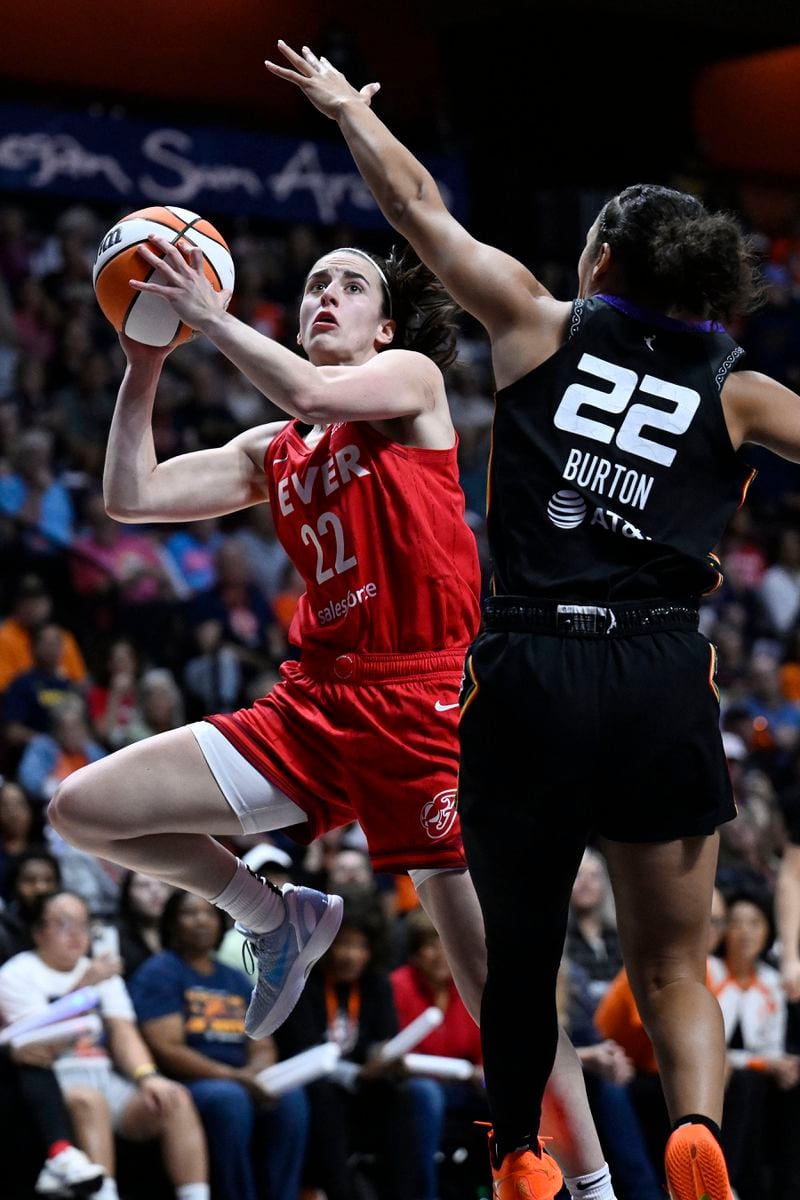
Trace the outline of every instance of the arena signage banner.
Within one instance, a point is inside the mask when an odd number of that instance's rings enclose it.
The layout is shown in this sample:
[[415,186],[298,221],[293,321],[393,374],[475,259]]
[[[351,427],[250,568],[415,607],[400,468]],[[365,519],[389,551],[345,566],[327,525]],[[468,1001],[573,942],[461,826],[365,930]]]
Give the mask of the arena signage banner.
[[[101,113],[66,111],[26,104],[0,103],[0,189],[55,194],[78,199],[116,202],[128,209],[154,203],[179,205],[205,214],[226,213],[260,216],[269,219],[332,225],[340,221],[359,228],[381,228],[386,224],[343,145],[224,129],[191,127],[165,122],[157,124]],[[463,167],[459,159],[429,157],[426,163],[436,178],[448,207],[464,220],[466,194]]]

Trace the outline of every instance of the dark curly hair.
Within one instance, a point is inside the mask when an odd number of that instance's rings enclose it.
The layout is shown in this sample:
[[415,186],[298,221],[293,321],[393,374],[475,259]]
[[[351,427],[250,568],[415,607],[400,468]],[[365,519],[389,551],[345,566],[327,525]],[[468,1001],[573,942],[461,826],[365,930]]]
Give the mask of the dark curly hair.
[[393,245],[387,258],[370,255],[388,280],[392,311],[389,311],[385,296],[384,313],[396,322],[396,330],[392,347],[416,351],[427,356],[443,370],[452,364],[457,356],[458,314],[460,310],[436,276],[424,265],[409,245],[399,248]]
[[594,253],[607,241],[620,267],[631,296],[659,308],[675,307],[712,319],[724,320],[753,309],[760,299],[752,252],[736,220],[727,213],[709,213],[697,197],[658,185],[638,184],[625,189],[606,203],[599,215]]

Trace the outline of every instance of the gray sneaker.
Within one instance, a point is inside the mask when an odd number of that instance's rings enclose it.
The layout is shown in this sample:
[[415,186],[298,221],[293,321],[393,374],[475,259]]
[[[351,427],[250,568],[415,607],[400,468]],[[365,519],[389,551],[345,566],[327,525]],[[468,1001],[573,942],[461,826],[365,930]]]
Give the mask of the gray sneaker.
[[246,944],[258,969],[258,975],[251,997],[245,1020],[246,1033],[253,1039],[263,1038],[274,1032],[286,1019],[298,1001],[311,968],[333,942],[342,920],[343,902],[341,897],[286,883],[281,890],[285,906],[284,920],[276,929],[266,933],[255,933],[238,923],[235,928],[247,939]]
[[87,1196],[97,1191],[103,1183],[105,1176],[104,1168],[93,1162],[77,1147],[71,1145],[46,1161],[33,1188],[37,1196],[56,1197],[70,1197]]

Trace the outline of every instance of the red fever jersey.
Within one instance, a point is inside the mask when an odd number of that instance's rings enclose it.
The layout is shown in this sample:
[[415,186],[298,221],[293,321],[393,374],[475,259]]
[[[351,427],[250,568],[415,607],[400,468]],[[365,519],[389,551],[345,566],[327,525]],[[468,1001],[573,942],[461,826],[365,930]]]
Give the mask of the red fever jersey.
[[[458,694],[465,652],[479,625],[479,567],[475,540],[464,520],[464,498],[458,482],[456,450],[419,449],[394,443],[365,422],[332,424],[312,448],[304,444],[299,423],[291,421],[267,448],[265,467],[277,534],[307,585],[291,628],[290,639],[301,648],[301,660],[282,664],[280,682],[250,708],[207,718],[258,771],[304,811],[306,822],[287,831],[299,842],[309,842],[326,831],[358,820],[363,827],[376,871],[464,867],[456,800],[458,761]],[[247,799],[247,832],[270,828],[269,802],[257,794]]]
[[304,649],[319,647],[374,653],[405,653],[466,647],[476,634],[479,621],[479,568],[473,535],[464,522],[464,498],[458,480],[456,447],[446,451],[409,447],[388,440],[366,421],[331,424],[314,448],[307,447],[294,420],[269,444],[265,466],[277,535],[307,584],[290,631],[290,641]]

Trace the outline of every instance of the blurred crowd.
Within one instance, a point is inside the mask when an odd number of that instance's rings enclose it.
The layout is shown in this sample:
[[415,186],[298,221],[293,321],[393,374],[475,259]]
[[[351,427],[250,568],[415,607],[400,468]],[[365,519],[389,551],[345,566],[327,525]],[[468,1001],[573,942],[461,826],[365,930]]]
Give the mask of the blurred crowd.
[[[96,307],[90,274],[97,244],[117,214],[78,207],[59,212],[10,204],[0,207],[0,965],[0,1025],[87,982],[104,989],[105,1043],[23,1051],[0,1046],[0,1112],[20,1143],[17,1195],[57,1194],[47,1155],[77,1152],[103,1170],[101,1200],[161,1191],[190,1199],[245,1200],[293,1200],[297,1195],[427,1200],[487,1194],[485,1154],[472,1120],[485,1118],[479,1040],[458,999],[435,933],[421,913],[407,879],[374,876],[357,826],[304,848],[282,837],[241,839],[233,848],[270,875],[341,892],[348,914],[331,952],[316,967],[300,1006],[274,1039],[248,1044],[242,1022],[250,986],[237,937],[214,907],[67,847],[46,824],[46,803],[63,777],[112,751],[211,712],[231,711],[270,691],[281,659],[297,654],[287,635],[302,584],[276,539],[268,504],[220,520],[164,526],[123,526],[106,516],[100,492],[104,446],[124,361],[115,335]],[[773,903],[786,847],[800,844],[800,478],[753,452],[760,475],[719,548],[725,582],[701,607],[702,630],[717,645],[721,723],[740,815],[724,828],[708,978],[722,1004],[731,1052],[726,1131],[739,1200],[800,1195],[800,1170],[790,1128],[800,1114],[800,1033],[781,973]],[[660,1167],[665,1121],[655,1061],[624,977],[603,861],[590,850],[576,882],[559,999],[562,1018],[580,1047],[590,1094],[620,1200],[652,1200],[663,1194]],[[169,356],[159,389],[153,432],[159,457],[220,444],[252,425],[282,416],[209,345],[198,339]],[[229,238],[238,273],[232,311],[256,328],[293,348],[298,298],[306,271],[322,252],[364,240],[348,229],[261,228],[235,223]],[[747,365],[800,388],[800,243],[762,239],[765,304],[734,331],[748,351]],[[491,370],[484,338],[465,320],[458,361],[447,375],[468,514],[488,574],[483,513],[492,410]],[[470,1076],[451,1083],[376,1061],[374,1049],[431,1004],[445,1011],[445,1023],[418,1049],[472,1063]],[[268,1065],[325,1040],[336,1042],[358,1073],[273,1097],[256,1078]],[[55,1075],[46,1110],[63,1121],[42,1125],[28,1090],[35,1072]],[[130,1142],[153,1143],[145,1156],[129,1153]]]

